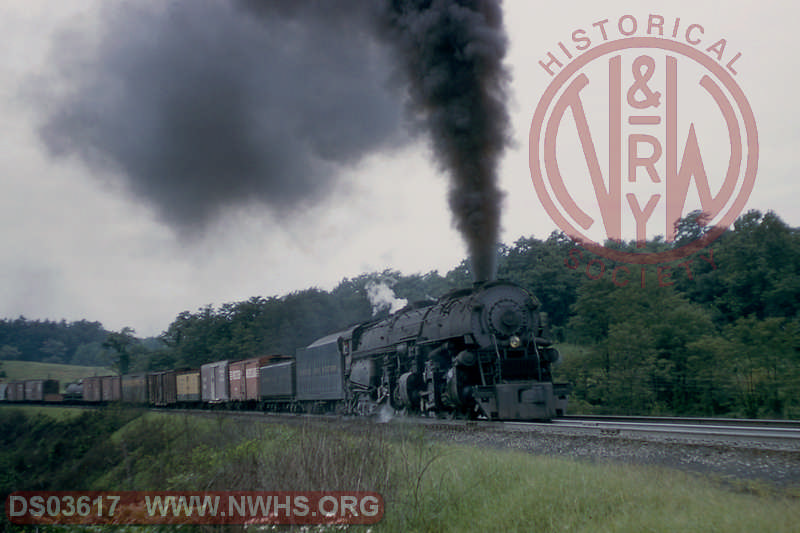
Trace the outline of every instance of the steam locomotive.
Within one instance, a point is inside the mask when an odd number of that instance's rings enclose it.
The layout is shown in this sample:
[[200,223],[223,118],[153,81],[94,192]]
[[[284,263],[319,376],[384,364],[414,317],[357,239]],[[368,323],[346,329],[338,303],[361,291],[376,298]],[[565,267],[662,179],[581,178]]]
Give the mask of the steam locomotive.
[[560,358],[547,335],[544,315],[538,312],[539,303],[527,290],[511,282],[493,281],[449,293],[437,300],[414,303],[382,320],[363,323],[325,337],[296,352],[295,356],[275,355],[243,360],[225,360],[208,363],[195,370],[165,371],[85,378],[79,387],[70,384],[63,395],[57,394],[58,384],[12,383],[0,388],[0,401],[69,401],[95,404],[113,402],[162,406],[193,406],[371,415],[387,408],[426,415],[514,420],[548,420],[565,413],[570,384],[552,382],[551,366]]
[[307,392],[329,391],[316,398],[345,403],[345,412],[368,415],[382,405],[389,405],[395,409],[434,415],[445,414],[493,419],[548,420],[565,413],[570,385],[552,383],[551,366],[559,360],[559,354],[547,337],[545,316],[538,312],[539,302],[524,288],[506,281],[495,281],[452,292],[435,301],[413,304],[383,320],[362,324],[319,340],[296,354],[298,398],[303,398]]

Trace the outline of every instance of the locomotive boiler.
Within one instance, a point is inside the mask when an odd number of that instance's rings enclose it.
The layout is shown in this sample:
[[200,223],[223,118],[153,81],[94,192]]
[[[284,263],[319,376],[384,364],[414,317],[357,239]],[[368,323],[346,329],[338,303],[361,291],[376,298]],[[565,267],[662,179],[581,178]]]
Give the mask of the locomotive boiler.
[[539,302],[524,288],[505,280],[475,284],[472,288],[454,291],[437,300],[412,304],[382,320],[362,324],[328,336],[297,352],[297,399],[302,402],[333,402],[344,412],[363,415],[373,413],[382,405],[389,405],[395,409],[424,414],[479,417],[491,419],[546,420],[565,413],[569,384],[553,384],[551,370],[560,357],[547,335],[545,316],[538,312]]

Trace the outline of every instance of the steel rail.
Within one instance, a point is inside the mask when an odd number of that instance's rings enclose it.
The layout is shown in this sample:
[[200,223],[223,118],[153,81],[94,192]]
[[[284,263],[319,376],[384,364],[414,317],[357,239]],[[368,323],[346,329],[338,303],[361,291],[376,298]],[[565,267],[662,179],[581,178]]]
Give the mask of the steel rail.
[[745,419],[698,417],[679,417],[669,416],[665,417],[647,416],[588,415],[567,415],[555,419],[556,422],[568,421],[581,422],[602,422],[606,423],[614,422],[649,423],[667,424],[672,423],[676,424],[751,427],[800,428],[800,420],[762,419]]
[[800,450],[800,425],[796,424],[780,425],[770,424],[775,421],[741,420],[737,425],[733,421],[724,419],[717,425],[712,419],[699,422],[695,419],[658,418],[655,422],[652,417],[627,417],[623,420],[619,417],[609,417],[601,419],[594,417],[558,418],[550,423],[504,422],[502,427],[511,431],[525,431],[556,432],[562,430],[602,436],[612,436],[620,438],[639,438],[701,443],[756,448],[770,448],[776,446],[784,450]]

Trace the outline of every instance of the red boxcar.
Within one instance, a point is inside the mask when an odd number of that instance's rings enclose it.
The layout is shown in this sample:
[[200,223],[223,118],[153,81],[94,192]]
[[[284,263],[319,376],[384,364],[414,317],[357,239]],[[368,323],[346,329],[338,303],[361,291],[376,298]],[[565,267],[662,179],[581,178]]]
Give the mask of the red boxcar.
[[270,355],[230,363],[229,368],[230,401],[240,401],[257,402],[260,398],[260,368],[278,359],[284,359],[286,356]]

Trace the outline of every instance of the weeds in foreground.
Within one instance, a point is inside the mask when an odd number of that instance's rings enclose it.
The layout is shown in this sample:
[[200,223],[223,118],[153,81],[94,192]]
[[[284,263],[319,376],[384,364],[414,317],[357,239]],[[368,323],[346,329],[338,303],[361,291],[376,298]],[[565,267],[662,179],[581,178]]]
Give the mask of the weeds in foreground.
[[[147,413],[113,433],[109,432],[125,418],[79,422],[87,427],[107,426],[102,438],[80,439],[71,473],[71,487],[100,490],[254,490],[271,491],[312,490],[375,491],[384,495],[385,518],[376,526],[267,527],[247,529],[259,531],[391,531],[609,531],[795,531],[800,519],[800,500],[773,492],[756,494],[731,491],[670,470],[587,464],[514,452],[431,442],[422,429],[364,423],[351,428],[305,423],[295,426],[268,424],[221,415],[213,417]],[[43,436],[39,421],[14,437],[30,445]],[[181,526],[180,531],[240,531],[245,527]],[[63,478],[63,472],[48,486],[41,476],[42,489],[65,489],[55,481]],[[116,531],[140,531],[144,529],[128,527]],[[151,530],[173,531],[170,526]],[[26,424],[17,418],[8,422]]]

